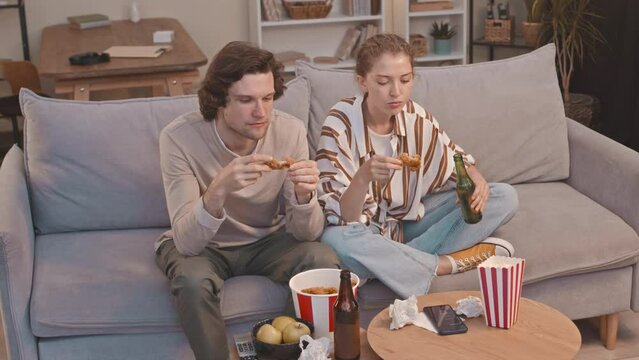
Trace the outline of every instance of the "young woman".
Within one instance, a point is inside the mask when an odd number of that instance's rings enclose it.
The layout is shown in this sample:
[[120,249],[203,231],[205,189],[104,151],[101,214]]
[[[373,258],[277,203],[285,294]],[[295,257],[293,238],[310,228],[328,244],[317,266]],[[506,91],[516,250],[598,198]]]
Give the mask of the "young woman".
[[[470,270],[491,255],[513,256],[513,246],[504,240],[487,237],[497,228],[508,221],[515,213],[518,203],[516,192],[510,185],[486,182],[475,166],[474,158],[451,141],[432,115],[410,99],[413,85],[413,58],[409,44],[397,35],[379,34],[367,40],[357,54],[356,80],[363,95],[341,100],[331,110],[323,125],[316,159],[320,170],[319,198],[329,225],[322,236],[322,241],[335,249],[342,263],[363,278],[377,278],[402,297],[427,293],[434,276]],[[469,175],[476,185],[471,204],[472,208],[483,213],[483,219],[475,225],[466,224],[456,203],[453,156],[456,152],[462,154]],[[421,162],[418,169],[403,166],[400,156],[405,153],[419,156]]]

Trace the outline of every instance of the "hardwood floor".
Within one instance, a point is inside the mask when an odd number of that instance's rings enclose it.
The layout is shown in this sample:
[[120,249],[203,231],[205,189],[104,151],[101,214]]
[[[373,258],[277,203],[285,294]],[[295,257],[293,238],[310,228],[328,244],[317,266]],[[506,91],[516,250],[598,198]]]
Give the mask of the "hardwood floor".
[[582,345],[576,359],[583,360],[613,360],[628,359],[639,360],[639,313],[628,311],[620,314],[618,332],[617,344],[615,350],[608,350],[603,346],[599,340],[599,323],[597,319],[577,320],[576,324],[579,329],[582,336]]

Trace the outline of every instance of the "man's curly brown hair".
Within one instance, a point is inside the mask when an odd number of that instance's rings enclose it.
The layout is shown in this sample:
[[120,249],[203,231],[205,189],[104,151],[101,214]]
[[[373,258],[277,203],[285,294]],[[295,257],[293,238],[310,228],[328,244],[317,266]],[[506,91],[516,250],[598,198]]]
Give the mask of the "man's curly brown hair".
[[274,80],[275,100],[281,97],[285,89],[283,77],[281,73],[283,67],[275,58],[271,52],[261,49],[247,42],[234,41],[229,43],[217,53],[208,69],[204,80],[198,92],[200,111],[205,120],[212,121],[216,116],[219,108],[226,106],[228,98],[228,91],[232,84],[240,80],[247,74],[259,74],[272,72]]

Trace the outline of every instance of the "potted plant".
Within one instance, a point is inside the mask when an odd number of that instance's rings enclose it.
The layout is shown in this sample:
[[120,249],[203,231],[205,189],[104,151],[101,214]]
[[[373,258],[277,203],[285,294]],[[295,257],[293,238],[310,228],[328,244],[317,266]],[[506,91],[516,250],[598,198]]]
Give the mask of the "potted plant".
[[534,47],[537,47],[539,43],[539,37],[543,25],[542,18],[544,11],[545,0],[524,0],[528,11],[526,21],[522,22],[522,32],[526,45]]
[[591,96],[580,94],[570,94],[570,81],[576,65],[583,65],[584,58],[588,57],[594,60],[597,43],[604,43],[605,39],[593,21],[599,16],[592,11],[591,0],[540,0],[545,2],[546,13],[544,17],[544,23],[548,25],[542,29],[542,38],[554,42],[557,50],[557,67],[561,82],[562,95],[567,116],[589,125],[597,110],[598,101]]
[[449,23],[442,21],[439,24],[436,20],[432,25],[432,30],[431,28],[430,34],[434,39],[434,53],[443,55],[451,53],[451,46],[450,42],[452,37],[456,35],[455,25],[451,27]]

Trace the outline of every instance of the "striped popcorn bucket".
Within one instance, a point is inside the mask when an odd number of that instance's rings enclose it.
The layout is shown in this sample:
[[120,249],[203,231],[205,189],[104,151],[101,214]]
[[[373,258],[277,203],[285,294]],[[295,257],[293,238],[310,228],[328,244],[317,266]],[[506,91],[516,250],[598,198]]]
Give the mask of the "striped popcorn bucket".
[[[333,307],[337,297],[337,293],[328,295],[320,295],[308,294],[301,291],[304,289],[315,287],[333,287],[339,290],[340,276],[340,269],[315,269],[300,273],[291,278],[288,285],[291,289],[296,315],[298,317],[313,323],[314,327],[314,338],[326,337],[332,340],[334,328],[333,315]],[[359,277],[351,272],[351,279],[354,283],[353,290],[355,297],[357,297],[357,287],[359,283]]]
[[478,266],[478,273],[485,318],[487,326],[509,329],[517,320],[522,288],[525,260],[520,258],[514,258],[499,256],[493,256]]

